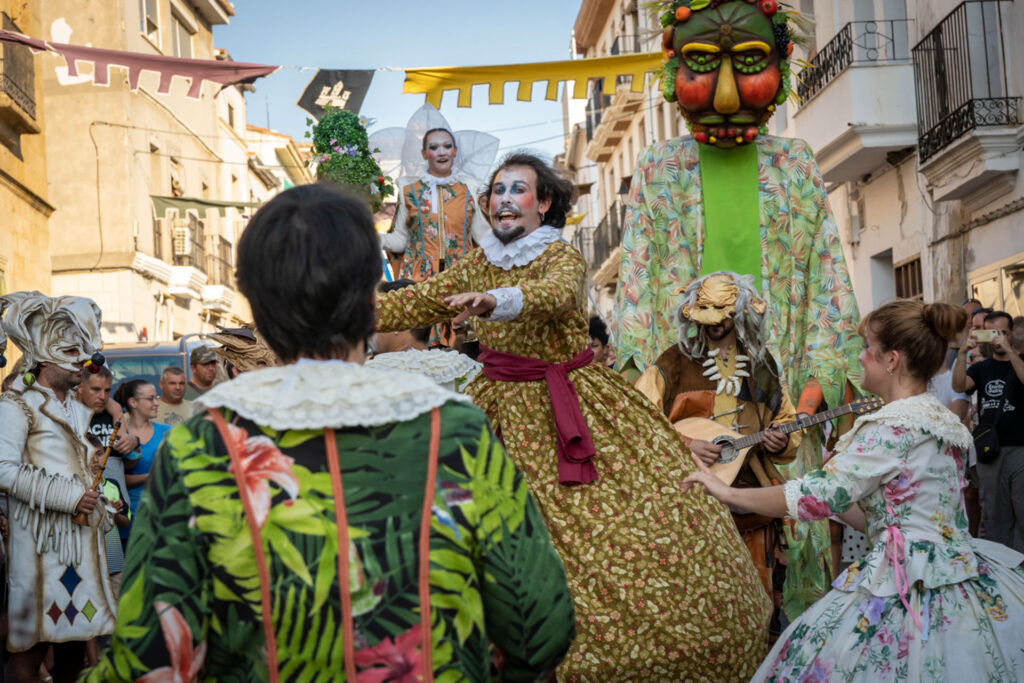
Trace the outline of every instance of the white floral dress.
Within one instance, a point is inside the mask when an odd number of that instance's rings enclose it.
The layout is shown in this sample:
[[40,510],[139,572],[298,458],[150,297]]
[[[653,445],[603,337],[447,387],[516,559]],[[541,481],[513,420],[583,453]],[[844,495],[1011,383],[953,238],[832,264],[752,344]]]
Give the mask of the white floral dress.
[[1024,680],[1024,557],[1006,546],[970,537],[961,492],[965,485],[966,456],[971,437],[959,420],[928,393],[890,403],[876,413],[861,417],[837,446],[838,453],[821,469],[785,485],[788,516],[802,520],[815,520],[842,513],[858,502],[865,515],[870,551],[837,578],[831,591],[788,627],[752,680],[757,681],[1008,681]]

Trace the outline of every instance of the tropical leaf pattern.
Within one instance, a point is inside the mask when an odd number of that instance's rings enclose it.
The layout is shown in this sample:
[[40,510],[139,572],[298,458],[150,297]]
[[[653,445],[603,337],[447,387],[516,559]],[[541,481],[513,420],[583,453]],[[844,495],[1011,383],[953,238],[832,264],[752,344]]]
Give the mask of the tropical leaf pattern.
[[[418,547],[430,432],[429,412],[409,422],[336,431],[350,543],[339,549],[333,493],[322,430],[277,432],[224,411],[231,434],[249,455],[242,478],[247,492],[239,491],[227,451],[212,420],[201,414],[172,429],[159,453],[133,531],[113,645],[86,681],[127,681],[150,675],[150,680],[201,670],[202,681],[251,681],[268,679],[259,574],[240,495],[256,500],[269,493],[269,506],[259,508],[261,537],[269,570],[270,600],[281,681],[344,681],[344,652],[337,554],[347,552],[354,619],[353,648],[360,681],[411,680],[421,672],[420,604],[417,581]],[[441,445],[430,527],[429,574],[433,673],[435,681],[483,681],[491,678],[498,660],[505,680],[532,680],[552,672],[574,638],[574,616],[563,569],[529,490],[477,408],[452,402],[441,408]]]
[[[828,204],[824,183],[810,148],[802,140],[765,136],[757,139],[759,159],[760,225],[763,295],[769,304],[770,350],[784,372],[781,380],[795,402],[801,389],[813,378],[819,382],[828,406],[839,406],[847,382],[858,385],[860,341],[856,331],[859,315],[835,222]],[[631,184],[621,248],[622,256],[613,329],[619,368],[631,363],[642,371],[678,340],[674,316],[682,302],[682,287],[700,275],[705,230],[697,143],[691,138],[678,138],[654,144],[640,155]],[[789,568],[784,599],[787,613],[792,619],[827,591],[829,535],[825,521],[786,526]],[[807,434],[793,463],[782,470],[795,478],[822,466],[822,439],[819,430]]]

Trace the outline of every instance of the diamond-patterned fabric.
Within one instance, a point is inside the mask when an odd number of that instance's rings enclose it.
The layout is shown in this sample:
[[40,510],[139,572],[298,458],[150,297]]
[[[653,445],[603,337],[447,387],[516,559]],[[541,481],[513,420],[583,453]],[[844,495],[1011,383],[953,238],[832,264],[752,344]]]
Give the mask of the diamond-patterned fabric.
[[47,613],[53,621],[55,625],[63,612],[54,601],[49,609]]
[[90,623],[97,610],[90,599],[83,607],[81,610],[81,613]]
[[73,566],[68,566],[67,568],[60,578],[60,581],[68,591],[69,595],[73,595],[75,589],[82,579]]
[[69,602],[67,606],[64,611],[64,613],[67,617],[70,623],[73,624],[75,618],[79,613],[79,611],[72,602]]

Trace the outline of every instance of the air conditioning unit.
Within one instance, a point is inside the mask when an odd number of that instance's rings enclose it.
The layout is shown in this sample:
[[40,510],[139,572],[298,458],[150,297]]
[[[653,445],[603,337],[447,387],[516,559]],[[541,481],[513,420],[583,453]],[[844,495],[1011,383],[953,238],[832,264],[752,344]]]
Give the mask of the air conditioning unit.
[[193,245],[192,234],[192,230],[186,221],[175,221],[173,231],[173,252],[175,256],[188,256],[192,255]]

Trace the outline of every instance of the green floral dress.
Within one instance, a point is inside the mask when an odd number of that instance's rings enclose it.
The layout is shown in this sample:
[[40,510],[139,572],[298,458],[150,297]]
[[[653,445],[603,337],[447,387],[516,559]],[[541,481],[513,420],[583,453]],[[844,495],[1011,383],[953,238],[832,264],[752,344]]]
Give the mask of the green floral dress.
[[[858,385],[860,340],[856,332],[859,315],[836,226],[829,206],[824,184],[811,150],[802,140],[765,136],[757,138],[760,208],[761,280],[769,307],[770,350],[784,373],[781,379],[794,401],[811,378],[818,380],[830,408],[840,406],[846,381]],[[677,327],[673,319],[682,301],[682,287],[704,274],[701,268],[705,229],[697,142],[688,137],[656,143],[640,155],[631,183],[621,247],[619,282],[613,328],[619,368],[631,361],[641,372],[677,341]],[[819,598],[827,588],[829,536],[826,522],[785,527],[789,546],[785,606],[791,618]],[[820,429],[807,433],[794,463],[781,469],[789,476],[798,477],[821,466],[822,441]]]
[[[554,420],[546,381],[502,382],[478,374],[466,391],[489,417],[514,462],[521,469],[543,513],[555,546],[564,561],[576,610],[578,637],[558,673],[562,681],[679,681],[686,680],[747,681],[765,654],[770,603],[727,509],[702,493],[679,494],[683,479],[696,468],[682,440],[659,411],[617,374],[593,363],[569,372],[596,449],[597,481],[583,485],[563,485],[559,481]],[[556,239],[524,265],[502,268],[490,262],[482,249],[473,250],[450,269],[424,282],[378,296],[378,330],[383,331],[423,326],[452,318],[458,311],[445,305],[443,298],[463,292],[517,287],[523,306],[515,319],[504,323],[478,318],[473,324],[483,347],[553,363],[566,363],[588,346],[588,318],[585,311],[585,263],[576,248]]]
[[843,513],[858,502],[866,518],[870,551],[835,580],[834,589],[808,610],[783,633],[753,681],[1012,681],[1024,679],[1024,556],[1008,547],[970,537],[962,496],[967,467],[966,456],[971,437],[956,417],[928,393],[890,403],[872,415],[862,417],[838,445],[842,450],[820,470],[785,485],[788,515],[809,521]]
[[[334,424],[347,520],[348,587],[354,616],[351,647],[359,681],[421,681],[421,605],[416,575],[433,408],[441,413],[437,473],[429,523],[430,659],[435,681],[488,681],[498,661],[504,679],[526,681],[550,674],[574,639],[573,611],[561,564],[526,485],[478,410],[424,378],[406,374],[392,404],[388,395],[398,373],[336,362],[310,362],[247,373],[203,396],[205,405],[230,405],[259,419],[247,419],[228,407],[220,407],[244,471],[235,473],[217,426],[203,413],[173,428],[157,457],[133,530],[112,647],[85,679],[89,681],[254,681],[268,678],[262,599],[269,599],[280,681],[341,681],[345,671],[335,494],[326,455],[325,431],[310,424]],[[265,553],[270,585],[262,583],[242,498],[251,506]],[[288,429],[273,421],[287,404],[298,418],[283,417],[300,428]]]

